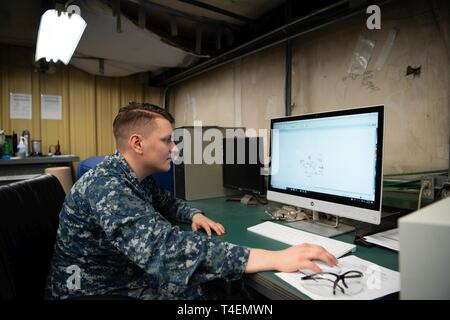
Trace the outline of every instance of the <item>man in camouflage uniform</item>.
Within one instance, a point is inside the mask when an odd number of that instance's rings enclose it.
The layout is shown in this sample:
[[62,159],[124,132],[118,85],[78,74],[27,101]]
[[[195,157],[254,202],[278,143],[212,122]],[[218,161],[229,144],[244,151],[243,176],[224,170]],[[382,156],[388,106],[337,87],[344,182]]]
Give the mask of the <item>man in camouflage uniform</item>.
[[[144,299],[193,299],[204,298],[201,285],[209,281],[220,278],[230,280],[239,279],[244,272],[250,273],[267,270],[294,271],[300,268],[309,268],[317,271],[321,270],[311,260],[320,259],[333,266],[337,260],[321,247],[305,244],[278,251],[254,249],[232,244],[210,237],[211,229],[219,235],[225,232],[224,227],[208,218],[197,209],[190,207],[167,191],[160,188],[151,176],[154,172],[168,171],[170,167],[171,153],[175,146],[172,137],[172,116],[164,110],[149,104],[132,103],[120,110],[113,124],[117,151],[79,179],[67,195],[61,213],[54,254],[48,280],[48,298],[64,298],[93,295],[123,295]],[[192,224],[192,232],[183,231],[170,223],[168,219]],[[204,229],[209,237],[196,233],[197,229]]]

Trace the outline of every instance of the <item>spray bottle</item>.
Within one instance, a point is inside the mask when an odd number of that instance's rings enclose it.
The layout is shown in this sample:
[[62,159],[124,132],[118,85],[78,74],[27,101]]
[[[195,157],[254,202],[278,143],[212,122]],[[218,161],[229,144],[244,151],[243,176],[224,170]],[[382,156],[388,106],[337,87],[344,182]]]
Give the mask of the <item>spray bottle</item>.
[[17,147],[17,153],[18,157],[22,158],[26,157],[26,146],[25,139],[22,135],[22,137],[20,137],[20,141]]

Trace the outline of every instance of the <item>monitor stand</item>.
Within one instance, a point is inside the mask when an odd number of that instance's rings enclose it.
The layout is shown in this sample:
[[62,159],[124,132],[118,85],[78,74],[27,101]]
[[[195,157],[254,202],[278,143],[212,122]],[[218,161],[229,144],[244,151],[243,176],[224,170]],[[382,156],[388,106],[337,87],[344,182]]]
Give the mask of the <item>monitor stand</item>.
[[338,216],[335,216],[336,220],[334,224],[330,223],[326,220],[319,218],[319,212],[313,211],[313,220],[304,220],[286,223],[286,225],[291,227],[312,233],[327,237],[334,237],[338,235],[344,234],[355,230],[355,227],[341,223]]
[[246,195],[235,197],[229,197],[228,196],[227,201],[232,201],[241,202],[242,204],[249,205],[257,205],[258,203],[256,196],[249,194],[244,194]]

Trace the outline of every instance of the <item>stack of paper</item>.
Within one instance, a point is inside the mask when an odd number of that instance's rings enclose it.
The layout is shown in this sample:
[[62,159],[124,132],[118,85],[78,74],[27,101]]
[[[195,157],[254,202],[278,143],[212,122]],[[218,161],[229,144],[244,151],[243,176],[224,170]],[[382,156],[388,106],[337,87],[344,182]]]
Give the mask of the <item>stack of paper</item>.
[[398,228],[397,228],[375,234],[363,237],[363,239],[367,242],[371,243],[388,248],[392,250],[399,251],[399,232]]
[[[343,284],[342,281],[338,282],[343,291],[337,288],[334,295],[333,290],[333,282],[328,280],[301,280],[306,275],[302,272],[288,273],[276,273],[276,275],[306,295],[315,300],[370,300],[375,299],[400,291],[400,276],[399,272],[388,269],[354,256],[348,256],[338,259],[339,276],[351,270],[355,270],[361,272],[363,276],[360,278],[346,278],[347,289]],[[324,274],[318,276],[327,279],[338,279],[331,275]]]

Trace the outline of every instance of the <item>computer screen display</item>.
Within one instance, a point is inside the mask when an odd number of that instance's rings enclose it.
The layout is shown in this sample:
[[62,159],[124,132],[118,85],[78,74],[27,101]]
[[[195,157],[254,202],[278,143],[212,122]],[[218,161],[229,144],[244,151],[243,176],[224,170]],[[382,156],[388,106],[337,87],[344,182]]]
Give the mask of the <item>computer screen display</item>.
[[247,191],[256,194],[265,194],[266,189],[265,184],[264,175],[262,175],[263,163],[263,139],[258,137],[251,138],[247,137],[238,138],[237,136],[232,138],[223,138],[223,145],[224,150],[223,155],[223,183],[224,187],[236,189],[243,191]]
[[268,198],[328,213],[373,223],[379,223],[381,207],[382,161],[384,110],[383,106],[370,107],[312,114],[275,119],[271,120],[271,173],[269,179],[269,187]]

